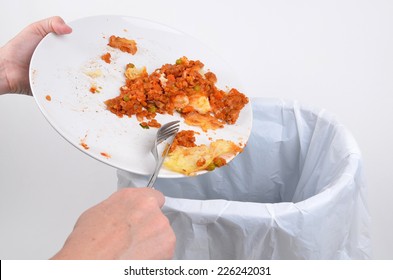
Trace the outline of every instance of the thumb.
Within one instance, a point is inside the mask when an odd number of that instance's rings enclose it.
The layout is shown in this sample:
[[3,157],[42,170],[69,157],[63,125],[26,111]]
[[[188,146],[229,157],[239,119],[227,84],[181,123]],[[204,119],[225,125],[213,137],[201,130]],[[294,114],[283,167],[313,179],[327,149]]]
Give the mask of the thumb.
[[68,25],[66,24],[62,18],[58,16],[54,16],[34,23],[30,27],[37,33],[43,37],[50,33],[54,33],[60,35],[68,34],[72,32],[72,28]]

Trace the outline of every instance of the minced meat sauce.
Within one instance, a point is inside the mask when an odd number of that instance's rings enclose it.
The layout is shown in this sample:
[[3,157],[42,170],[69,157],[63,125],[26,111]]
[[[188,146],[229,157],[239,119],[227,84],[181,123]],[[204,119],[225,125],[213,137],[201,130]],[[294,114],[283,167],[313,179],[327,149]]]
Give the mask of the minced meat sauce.
[[105,102],[109,110],[120,117],[126,115],[130,117],[135,115],[143,128],[160,126],[159,122],[153,121],[157,113],[173,115],[175,111],[179,112],[187,121],[187,115],[192,113],[192,118],[195,119],[195,115],[207,120],[214,118],[220,125],[212,126],[212,129],[224,126],[222,124],[234,124],[238,118],[241,109],[248,103],[248,99],[244,94],[233,88],[228,93],[218,89],[215,85],[217,79],[215,74],[211,72],[203,73],[204,64],[198,60],[195,61],[182,57],[173,64],[166,64],[161,67],[150,74],[147,73],[145,68],[138,69],[132,64],[127,65],[125,74],[126,76],[126,84],[120,88],[120,95]]

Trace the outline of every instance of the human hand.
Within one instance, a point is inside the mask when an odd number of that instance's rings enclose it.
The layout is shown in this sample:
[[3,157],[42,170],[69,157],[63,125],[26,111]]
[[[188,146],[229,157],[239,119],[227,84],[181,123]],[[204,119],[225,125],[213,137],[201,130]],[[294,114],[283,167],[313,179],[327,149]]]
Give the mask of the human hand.
[[167,218],[163,214],[160,209],[164,203],[165,199],[162,193],[153,189],[145,188],[125,188],[116,192],[104,201],[89,209],[80,216],[72,232],[66,241],[63,248],[52,259],[170,259],[173,257],[175,245],[175,236]]
[[52,32],[59,35],[70,34],[72,31],[71,27],[66,24],[61,17],[55,16],[31,24],[24,29],[0,49],[0,94],[7,93],[21,93],[31,95],[31,90],[29,82],[29,66],[32,55],[39,42],[48,34]]

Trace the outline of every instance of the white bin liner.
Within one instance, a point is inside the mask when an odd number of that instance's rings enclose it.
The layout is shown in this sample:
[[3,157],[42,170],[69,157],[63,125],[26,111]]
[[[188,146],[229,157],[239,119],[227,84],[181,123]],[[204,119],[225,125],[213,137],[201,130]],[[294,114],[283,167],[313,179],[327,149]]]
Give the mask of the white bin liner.
[[[256,98],[251,100],[253,107],[253,129],[245,150],[226,166],[200,176],[175,179],[158,179],[154,186],[165,194],[167,200],[162,210],[169,219],[177,238],[175,259],[370,259],[369,215],[366,203],[361,154],[355,141],[349,132],[330,114],[324,110],[318,110],[300,105],[296,102],[273,99]],[[118,170],[118,187],[145,187],[148,178]]]

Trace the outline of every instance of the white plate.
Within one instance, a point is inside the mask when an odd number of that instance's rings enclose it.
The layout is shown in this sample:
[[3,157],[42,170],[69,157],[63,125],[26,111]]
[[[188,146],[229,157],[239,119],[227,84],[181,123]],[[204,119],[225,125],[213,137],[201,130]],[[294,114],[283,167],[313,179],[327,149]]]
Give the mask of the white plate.
[[[49,35],[43,39],[34,52],[30,67],[30,80],[33,94],[39,107],[52,126],[66,139],[76,147],[87,154],[114,167],[139,174],[150,174],[154,168],[154,159],[149,152],[157,129],[142,129],[135,117],[130,118],[126,117],[120,118],[108,111],[105,106],[104,101],[119,95],[119,87],[125,83],[124,68],[127,63],[132,63],[139,67],[146,66],[149,73],[167,63],[175,63],[176,59],[185,56],[192,60],[199,60],[205,64],[205,69],[214,72],[218,79],[217,86],[222,89],[234,87],[240,90],[239,85],[226,63],[196,39],[169,27],[139,18],[119,16],[95,16],[77,20],[68,24],[74,29],[71,34],[63,36]],[[245,145],[250,134],[252,123],[252,114],[251,105],[247,104],[243,109],[235,125],[227,125],[222,129],[199,135],[196,144],[209,143],[209,138],[230,140]],[[108,38],[112,35],[133,39],[137,42],[138,52],[133,56],[107,46]],[[163,168],[158,177],[183,177],[184,175],[172,172]],[[155,118],[162,124],[174,119],[182,119],[178,116],[160,115]],[[112,54],[113,62],[109,65],[99,57],[107,52]],[[100,86],[100,93],[92,94],[89,90],[92,85]],[[98,70],[101,76],[93,78],[87,74]],[[191,129],[201,131],[194,127],[189,127],[182,122],[181,129]],[[86,144],[89,148],[82,147],[82,143]],[[51,96],[51,101],[47,101],[47,96]]]

